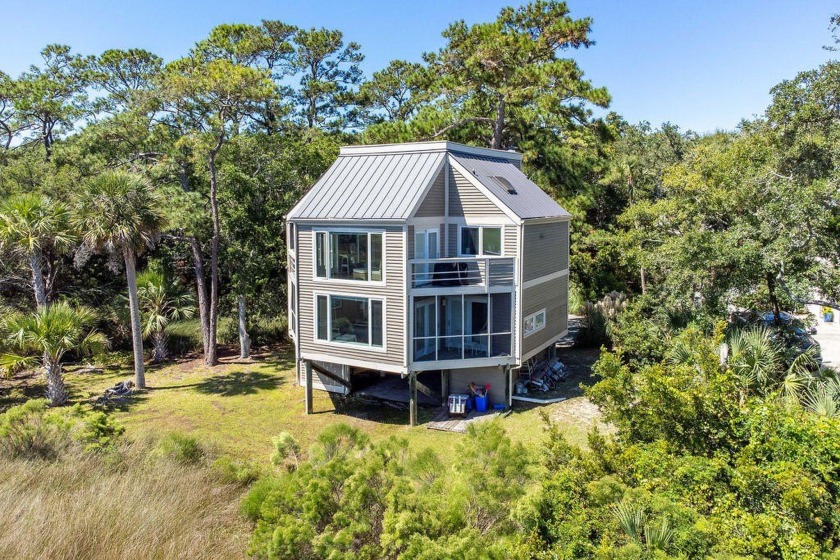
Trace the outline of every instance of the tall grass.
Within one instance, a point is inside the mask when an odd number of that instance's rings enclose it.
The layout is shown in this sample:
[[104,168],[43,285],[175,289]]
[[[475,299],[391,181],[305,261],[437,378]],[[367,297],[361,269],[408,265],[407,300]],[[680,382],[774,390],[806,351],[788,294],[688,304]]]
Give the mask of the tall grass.
[[151,454],[149,444],[135,443],[108,454],[65,453],[58,461],[32,460],[0,460],[0,558],[50,558],[57,559],[116,558],[242,558],[247,546],[249,526],[238,514],[238,506],[243,490],[241,486],[224,482],[216,470],[203,464],[191,465]]

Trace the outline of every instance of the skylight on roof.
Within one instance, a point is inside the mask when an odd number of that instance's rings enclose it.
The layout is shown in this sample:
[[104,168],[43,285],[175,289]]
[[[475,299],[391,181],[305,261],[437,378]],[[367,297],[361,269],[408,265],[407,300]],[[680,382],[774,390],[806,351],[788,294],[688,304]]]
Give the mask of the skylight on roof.
[[511,183],[505,177],[499,176],[491,176],[492,179],[510,194],[517,194],[517,192]]

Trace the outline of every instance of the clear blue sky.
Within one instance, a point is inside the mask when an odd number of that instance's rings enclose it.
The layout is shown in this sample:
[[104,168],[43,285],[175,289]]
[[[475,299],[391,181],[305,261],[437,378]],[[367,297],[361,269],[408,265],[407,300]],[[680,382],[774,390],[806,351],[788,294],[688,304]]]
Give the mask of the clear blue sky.
[[[769,101],[769,89],[778,82],[828,60],[833,55],[820,47],[829,43],[828,16],[840,10],[837,0],[653,0],[636,2],[616,0],[570,0],[572,15],[594,17],[593,37],[598,44],[586,51],[574,53],[588,77],[597,85],[606,85],[613,97],[612,109],[634,122],[646,119],[656,125],[667,120],[699,132],[734,128],[741,118],[761,113]],[[143,47],[171,60],[181,55],[215,25],[224,22],[257,22],[261,19],[279,19],[299,26],[341,28],[348,40],[359,41],[367,58],[363,66],[367,74],[384,66],[393,58],[418,59],[423,51],[434,50],[442,45],[440,33],[449,22],[461,19],[472,22],[493,20],[501,6],[517,3],[497,0],[426,0],[422,2],[329,0],[314,2],[270,0],[148,0],[137,2],[113,0],[42,0],[27,2],[0,0],[5,40],[0,51],[0,69],[14,76],[39,59],[38,52],[46,43],[64,43],[85,54],[96,54],[108,48]]]

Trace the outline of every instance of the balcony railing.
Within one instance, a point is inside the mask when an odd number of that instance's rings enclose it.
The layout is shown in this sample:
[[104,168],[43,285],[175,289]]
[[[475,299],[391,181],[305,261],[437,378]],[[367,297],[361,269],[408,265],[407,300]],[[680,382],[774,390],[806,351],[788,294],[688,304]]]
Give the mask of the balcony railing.
[[486,256],[488,257],[471,257],[428,259],[411,259],[410,264],[410,275],[412,288],[434,288],[441,287],[474,286],[492,287],[501,286],[513,286],[515,271],[515,261],[513,257],[508,257]]
[[507,357],[511,355],[512,347],[512,333],[478,334],[465,334],[445,336],[419,337],[414,337],[414,362],[454,360],[466,360],[482,358],[492,358]]

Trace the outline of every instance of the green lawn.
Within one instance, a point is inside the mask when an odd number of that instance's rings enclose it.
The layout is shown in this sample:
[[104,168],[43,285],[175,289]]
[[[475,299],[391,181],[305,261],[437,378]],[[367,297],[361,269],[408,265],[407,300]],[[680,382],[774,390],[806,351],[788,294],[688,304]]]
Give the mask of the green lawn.
[[[242,459],[266,462],[270,454],[271,437],[283,431],[289,431],[306,447],[324,427],[342,421],[363,430],[376,440],[394,435],[406,438],[417,448],[432,447],[444,458],[454,458],[454,448],[463,435],[430,430],[422,425],[414,428],[407,427],[408,412],[386,406],[355,403],[317,390],[314,397],[315,415],[304,415],[303,389],[295,384],[292,353],[288,348],[253,361],[226,360],[214,369],[204,366],[200,359],[148,368],[147,374],[148,390],[135,396],[125,405],[114,410],[117,419],[126,426],[129,437],[141,438],[176,431],[191,434],[221,453]],[[543,407],[556,421],[561,422],[570,441],[579,445],[585,445],[586,433],[597,418],[597,412],[583,397]],[[101,371],[65,374],[75,401],[85,402],[113,384],[130,376],[130,370],[112,366]],[[542,423],[537,408],[519,408],[501,421],[512,438],[533,445],[542,439]],[[433,414],[432,410],[420,408],[420,419],[425,422]],[[26,391],[31,395],[38,391],[30,386]]]

